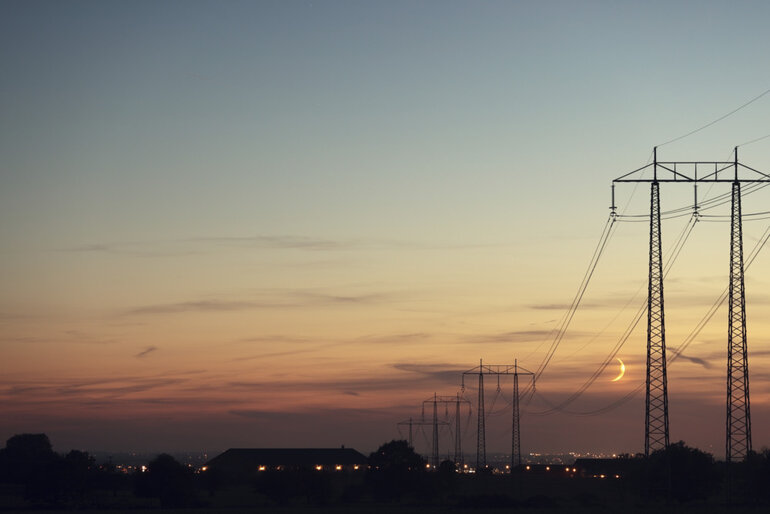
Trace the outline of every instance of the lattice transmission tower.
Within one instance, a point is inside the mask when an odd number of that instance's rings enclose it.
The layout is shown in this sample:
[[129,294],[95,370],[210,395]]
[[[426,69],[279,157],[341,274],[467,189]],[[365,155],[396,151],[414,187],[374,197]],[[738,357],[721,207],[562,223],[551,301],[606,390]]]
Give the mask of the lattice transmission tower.
[[481,359],[479,366],[462,373],[462,387],[464,391],[465,375],[478,375],[477,437],[476,470],[486,468],[485,412],[484,399],[484,375],[498,375],[498,391],[500,387],[500,376],[509,375],[513,376],[512,417],[512,439],[510,468],[512,473],[515,467],[521,464],[521,440],[520,421],[518,375],[530,375],[534,383],[534,373],[519,366],[516,359],[514,365],[484,365]]
[[[751,429],[746,329],[744,273],[742,238],[741,183],[770,183],[770,176],[739,162],[736,146],[733,162],[695,161],[661,162],[657,160],[657,147],[653,152],[653,162],[613,180],[612,214],[616,212],[614,193],[615,184],[623,182],[651,183],[647,348],[645,427],[645,455],[669,445],[668,386],[667,382],[660,211],[659,183],[689,183],[695,187],[694,213],[698,213],[697,183],[730,183],[732,187],[731,231],[727,373],[726,459],[728,463],[737,458],[745,458],[751,450]],[[652,167],[652,178],[646,178],[642,175]],[[699,175],[705,169],[707,173]]]
[[429,426],[433,427],[435,424],[439,426],[445,426],[449,424],[447,421],[439,420],[434,422],[433,420],[429,421],[424,421],[424,411],[423,414],[423,418],[418,421],[415,420],[411,417],[407,420],[396,423],[397,427],[408,426],[408,446],[414,449],[413,440],[413,427],[416,426],[420,427],[425,426]]
[[[434,393],[433,397],[423,401],[423,417],[425,405],[433,404],[433,416],[432,420],[433,432],[431,461],[433,466],[437,467],[440,463],[439,454],[439,432],[438,427],[440,423],[438,417],[438,404],[444,404],[447,409],[449,404],[455,404],[455,423],[454,446],[454,460],[456,464],[462,465],[464,460],[462,449],[462,439],[460,418],[461,406],[464,404],[470,406],[470,402],[466,399],[461,398],[459,392],[454,396],[444,396]],[[445,414],[446,421],[440,424],[449,424],[448,419],[450,418],[446,409]]]

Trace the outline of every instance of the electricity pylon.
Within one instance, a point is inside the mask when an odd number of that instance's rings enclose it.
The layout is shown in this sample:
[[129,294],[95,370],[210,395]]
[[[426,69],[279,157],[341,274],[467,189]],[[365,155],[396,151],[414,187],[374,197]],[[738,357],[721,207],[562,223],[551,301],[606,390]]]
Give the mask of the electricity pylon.
[[498,375],[498,392],[500,389],[500,375],[512,375],[514,380],[512,426],[511,472],[516,465],[521,464],[521,451],[518,384],[518,374],[532,375],[534,382],[534,373],[518,366],[516,359],[514,365],[484,365],[481,359],[479,366],[462,373],[462,389],[464,390],[465,375],[478,375],[478,390],[479,403],[477,409],[478,421],[476,467],[477,471],[486,467],[485,417],[484,396],[484,375]]
[[[651,182],[649,287],[648,292],[648,317],[645,440],[645,456],[655,450],[667,447],[669,443],[669,433],[664,312],[659,193],[659,183],[688,183],[696,186],[694,212],[698,212],[697,183],[732,183],[732,198],[727,375],[726,459],[728,463],[735,458],[745,458],[751,450],[751,429],[746,331],[744,276],[740,195],[741,183],[770,183],[770,176],[739,162],[736,147],[733,162],[696,161],[661,162],[657,160],[657,148],[653,151],[654,161],[613,181],[613,198],[611,210],[615,215],[614,184],[622,182]],[[652,167],[653,178],[643,178],[642,173]],[[705,175],[698,176],[699,168],[708,170]]]
[[[438,433],[438,404],[445,404],[445,408],[450,404],[455,404],[455,437],[454,460],[456,464],[462,465],[464,460],[462,449],[461,431],[460,416],[461,404],[467,404],[470,408],[470,402],[460,397],[459,392],[454,396],[442,396],[435,393],[433,397],[423,401],[423,418],[425,404],[433,404],[433,436],[432,463],[436,468],[439,464]],[[444,415],[448,420],[448,410]]]
[[512,444],[511,467],[511,474],[516,467],[521,465],[521,441],[520,418],[520,410],[519,408],[520,402],[518,378],[520,374],[532,376],[534,382],[534,373],[518,366],[517,359],[515,359],[514,368],[514,381],[512,411]]
[[[403,426],[409,426],[408,439],[408,445],[412,448],[414,448],[413,443],[413,426],[433,426],[433,421],[425,421],[424,419],[420,421],[415,421],[410,416],[409,420],[401,421],[396,424],[398,427]],[[448,422],[444,421],[439,421],[436,423],[440,426],[448,425]]]

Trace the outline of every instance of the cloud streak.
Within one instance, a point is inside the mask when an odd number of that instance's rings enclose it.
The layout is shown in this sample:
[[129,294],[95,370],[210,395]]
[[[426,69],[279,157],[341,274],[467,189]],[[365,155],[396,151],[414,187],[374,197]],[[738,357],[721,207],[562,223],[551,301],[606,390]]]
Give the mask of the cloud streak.
[[146,357],[150,354],[157,351],[159,349],[155,346],[149,346],[144,350],[138,353],[134,356],[135,358],[142,359]]
[[471,343],[515,343],[541,341],[553,335],[554,330],[525,330],[523,331],[515,331],[487,334],[475,335],[467,338],[464,342]]
[[230,312],[261,309],[277,309],[311,307],[370,305],[393,301],[403,296],[402,294],[377,292],[361,294],[334,294],[319,292],[299,290],[292,291],[267,291],[262,295],[270,299],[263,301],[242,301],[217,299],[205,300],[196,300],[172,303],[140,306],[128,311],[127,315],[152,315],[175,314],[195,312],[208,313]]

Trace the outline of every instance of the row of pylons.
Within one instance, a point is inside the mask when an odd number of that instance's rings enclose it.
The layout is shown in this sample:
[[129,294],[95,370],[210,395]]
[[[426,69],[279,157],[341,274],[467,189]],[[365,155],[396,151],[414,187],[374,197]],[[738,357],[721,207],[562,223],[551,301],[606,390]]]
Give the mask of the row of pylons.
[[[730,264],[728,296],[727,387],[725,445],[725,458],[728,463],[745,459],[752,450],[746,319],[741,197],[741,184],[770,183],[770,176],[739,162],[736,146],[732,162],[701,161],[658,161],[655,147],[651,163],[613,180],[611,217],[617,216],[615,202],[615,184],[629,182],[650,184],[649,271],[648,275],[644,453],[647,458],[654,451],[666,449],[670,443],[664,297],[664,281],[661,232],[660,183],[693,184],[695,193],[693,211],[696,218],[699,210],[697,188],[700,183],[731,183],[731,197]],[[510,470],[521,464],[520,401],[518,375],[535,375],[517,365],[486,365],[480,360],[479,366],[463,372],[462,390],[466,375],[478,375],[478,395],[476,469],[486,468],[486,418],[484,402],[484,375],[513,375],[511,450]],[[431,460],[432,467],[439,466],[438,427],[449,423],[438,420],[438,403],[455,404],[455,462],[462,465],[463,457],[460,427],[460,406],[469,402],[458,393],[454,396],[441,396],[435,394],[422,404],[433,404],[433,418],[430,422],[409,420],[398,424],[409,426],[409,442],[412,446],[412,425],[431,425],[433,430]],[[651,168],[652,178],[642,175]]]

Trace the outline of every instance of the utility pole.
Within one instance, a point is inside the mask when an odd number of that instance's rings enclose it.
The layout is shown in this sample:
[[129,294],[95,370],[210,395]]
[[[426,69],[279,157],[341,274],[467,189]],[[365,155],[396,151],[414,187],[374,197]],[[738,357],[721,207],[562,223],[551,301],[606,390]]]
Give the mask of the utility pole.
[[[736,146],[734,160],[730,162],[702,161],[658,161],[655,148],[653,162],[615,179],[612,187],[613,201],[611,211],[615,216],[614,184],[624,182],[651,183],[650,228],[650,253],[648,299],[647,358],[645,434],[645,455],[669,445],[669,434],[663,289],[659,192],[659,183],[686,183],[695,186],[694,212],[698,214],[697,183],[730,183],[732,187],[732,202],[728,333],[726,448],[726,460],[728,464],[735,458],[743,459],[751,450],[751,431],[746,333],[745,301],[740,188],[742,183],[770,183],[770,176],[739,162]],[[641,176],[652,167],[652,179]],[[698,169],[708,169],[708,174],[699,176]]]
[[516,464],[520,464],[521,458],[521,448],[519,415],[518,374],[524,374],[532,376],[534,382],[534,373],[518,366],[516,359],[514,365],[484,365],[481,359],[479,366],[462,373],[462,389],[466,388],[464,384],[466,375],[478,375],[479,391],[478,390],[479,403],[477,409],[478,420],[477,425],[477,444],[476,471],[486,468],[485,416],[484,405],[484,375],[497,375],[498,381],[498,392],[500,388],[500,376],[507,375],[513,375],[514,381],[512,427],[511,472]]

